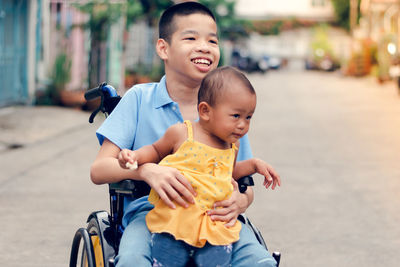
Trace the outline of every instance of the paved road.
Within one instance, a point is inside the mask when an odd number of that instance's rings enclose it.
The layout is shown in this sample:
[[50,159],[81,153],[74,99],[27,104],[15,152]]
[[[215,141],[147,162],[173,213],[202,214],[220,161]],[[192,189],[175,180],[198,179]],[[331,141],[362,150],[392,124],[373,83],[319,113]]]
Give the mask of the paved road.
[[[261,187],[261,177],[257,176],[256,199],[248,212],[249,217],[260,227],[271,250],[280,250],[283,255],[281,267],[323,266],[327,267],[350,266],[397,266],[400,261],[400,200],[398,196],[400,192],[400,99],[393,84],[378,86],[373,79],[367,78],[358,79],[342,77],[338,74],[314,73],[291,69],[262,75],[254,74],[249,76],[258,93],[258,104],[250,134],[255,155],[268,161],[279,171],[283,180],[283,186],[274,192],[265,192]],[[96,154],[98,147],[93,133],[97,126],[86,124],[88,113],[72,111],[67,115],[74,117],[74,127],[61,128],[73,121],[69,116],[63,124],[54,125],[51,129],[56,129],[47,140],[38,137],[19,149],[0,151],[0,214],[0,258],[6,266],[67,266],[72,236],[77,228],[83,226],[88,214],[94,210],[108,209],[107,187],[91,185],[88,177],[89,166]]]
[[283,183],[279,190],[267,193],[258,186],[255,202],[247,213],[262,230],[271,250],[279,250],[283,253],[282,266],[354,267],[365,266],[399,266],[400,260],[400,164],[400,98],[393,84],[378,86],[373,78],[359,79],[342,77],[338,74],[291,72],[270,73],[266,76],[252,76],[251,79],[257,89],[258,103],[256,114],[251,126],[251,136],[254,154],[267,160],[278,170],[282,177]]

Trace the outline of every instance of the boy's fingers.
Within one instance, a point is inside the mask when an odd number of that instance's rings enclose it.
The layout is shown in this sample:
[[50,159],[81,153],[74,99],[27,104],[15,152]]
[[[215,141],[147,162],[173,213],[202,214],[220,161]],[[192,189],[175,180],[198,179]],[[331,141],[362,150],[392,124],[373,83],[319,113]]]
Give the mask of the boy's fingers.
[[[182,192],[180,189],[180,193],[185,196],[185,198],[193,200],[193,196],[197,196],[197,192],[194,189],[191,184],[186,178],[186,177],[179,172],[176,175],[176,177],[182,187]],[[194,203],[194,202],[195,201],[191,202]]]
[[229,221],[229,222],[225,224],[225,227],[230,228],[228,227],[233,227],[235,224],[237,220],[236,218],[233,219]]
[[227,215],[212,215],[210,216],[213,221],[219,221],[228,222],[232,220],[233,219],[231,215],[229,214]]
[[159,192],[157,192],[160,197],[164,202],[166,205],[173,209],[177,208],[176,207],[173,202],[169,199],[168,195],[163,191]]
[[183,207],[188,207],[188,205],[186,201],[179,195],[175,189],[171,187],[167,190],[167,194],[169,197],[169,199],[171,199],[175,201],[178,204]]
[[[222,208],[229,207],[233,204],[232,203],[231,199],[229,199],[220,201],[214,203],[214,209],[218,207],[224,207]],[[218,210],[220,210],[219,208]]]
[[225,216],[229,214],[230,212],[231,211],[227,208],[221,208],[217,209],[215,208],[211,210],[206,211],[208,212],[206,213],[211,216]]

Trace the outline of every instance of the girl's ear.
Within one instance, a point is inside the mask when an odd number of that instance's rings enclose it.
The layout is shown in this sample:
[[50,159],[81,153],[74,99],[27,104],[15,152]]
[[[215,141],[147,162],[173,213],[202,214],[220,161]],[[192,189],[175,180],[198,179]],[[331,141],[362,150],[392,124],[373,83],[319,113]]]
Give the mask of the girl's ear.
[[156,45],[156,49],[157,53],[162,60],[164,60],[168,59],[168,52],[167,54],[168,45],[167,41],[163,39],[158,39]]
[[208,121],[210,119],[211,107],[208,103],[204,102],[200,102],[198,105],[198,108],[199,118],[205,121]]

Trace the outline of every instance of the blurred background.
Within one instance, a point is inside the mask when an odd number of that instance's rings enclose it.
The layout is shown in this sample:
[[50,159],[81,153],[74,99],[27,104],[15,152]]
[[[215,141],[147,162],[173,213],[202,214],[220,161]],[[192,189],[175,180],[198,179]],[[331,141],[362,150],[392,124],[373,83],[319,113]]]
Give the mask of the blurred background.
[[[0,90],[0,107],[19,103],[41,105],[88,106],[84,104],[83,91],[105,81],[113,85],[122,93],[135,83],[159,80],[163,73],[162,65],[154,50],[154,45],[158,35],[157,28],[158,18],[163,10],[178,1],[160,0],[101,0],[95,1],[77,0],[1,0],[0,5],[0,76],[2,83]],[[293,61],[298,63],[307,70],[339,71],[344,75],[358,76],[371,75],[381,82],[397,81],[400,74],[398,57],[400,14],[400,1],[394,0],[289,0],[285,1],[261,0],[200,0],[215,12],[220,31],[222,59],[220,65],[233,65],[247,72],[266,72],[283,68]]]
[[[266,192],[261,185],[262,177],[255,175],[255,200],[246,213],[260,230],[271,251],[277,250],[282,253],[281,267],[399,266],[400,258],[400,167],[400,99],[399,88],[400,66],[400,0],[201,0],[216,14],[220,37],[221,65],[233,65],[246,73],[257,92],[257,108],[249,134],[254,155],[269,162],[282,177],[282,188]],[[154,50],[159,16],[164,9],[179,1],[159,0],[0,0],[0,215],[0,258],[5,266],[65,266],[69,260],[73,235],[79,227],[84,227],[89,214],[98,210],[109,210],[108,185],[96,186],[89,179],[90,167],[100,148],[94,133],[105,118],[97,115],[93,124],[88,124],[89,112],[98,106],[100,102],[84,102],[84,91],[105,82],[115,87],[122,96],[133,84],[159,80],[163,73],[163,65]]]

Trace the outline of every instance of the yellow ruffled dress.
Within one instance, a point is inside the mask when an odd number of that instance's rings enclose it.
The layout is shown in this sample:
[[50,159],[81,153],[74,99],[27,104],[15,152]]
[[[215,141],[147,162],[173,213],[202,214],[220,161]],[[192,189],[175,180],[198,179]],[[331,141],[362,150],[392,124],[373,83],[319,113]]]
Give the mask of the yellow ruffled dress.
[[241,225],[238,221],[234,226],[229,228],[225,226],[226,222],[216,221],[212,221],[206,212],[213,208],[213,204],[217,201],[228,199],[231,195],[233,191],[233,186],[231,182],[236,146],[232,143],[232,148],[223,150],[211,147],[193,140],[193,133],[190,121],[185,121],[188,131],[188,137],[175,153],[164,158],[159,164],[176,168],[188,179],[197,193],[195,200],[195,204],[191,204],[187,209],[175,203],[177,209],[172,209],[165,204],[159,197],[155,191],[151,190],[149,197],[149,201],[156,206],[146,215],[146,222],[149,229],[152,233],[168,233],[174,236],[176,240],[181,240],[192,246],[199,247],[203,247],[207,242],[213,245],[227,245],[237,241],[239,238],[239,233],[241,229]]

